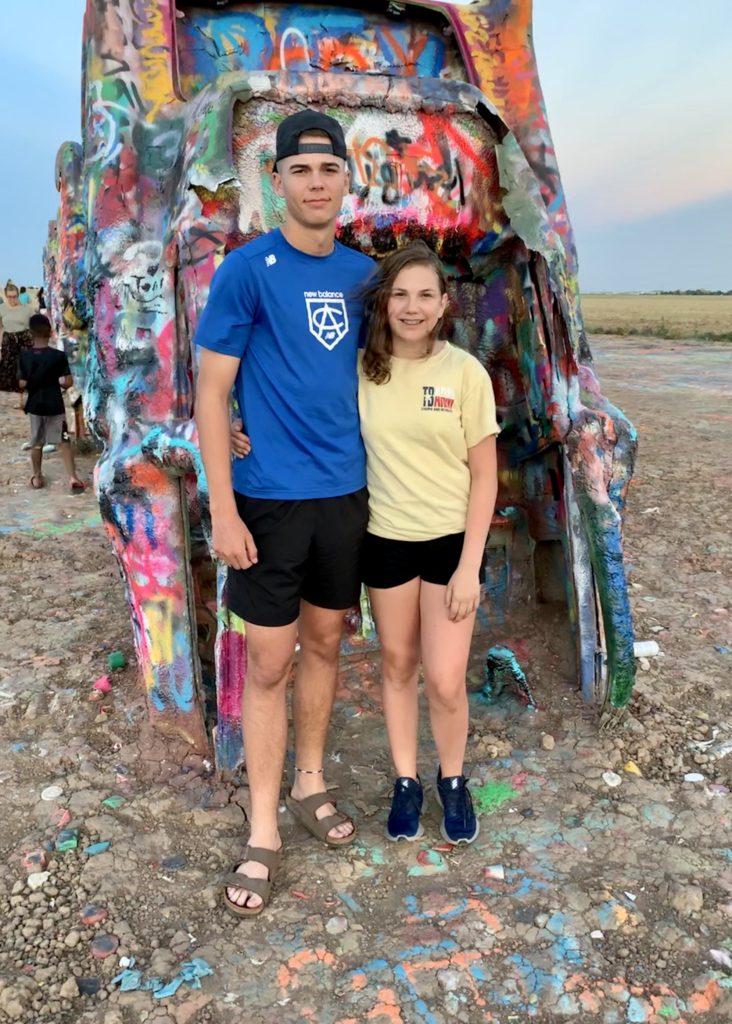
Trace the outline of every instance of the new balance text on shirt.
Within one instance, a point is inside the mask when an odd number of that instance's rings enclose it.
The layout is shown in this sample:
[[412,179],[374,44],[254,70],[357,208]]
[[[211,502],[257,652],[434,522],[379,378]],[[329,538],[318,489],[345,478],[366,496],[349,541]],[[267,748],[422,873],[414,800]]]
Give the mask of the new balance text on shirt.
[[330,351],[347,335],[349,327],[348,315],[344,297],[342,291],[305,291],[304,296],[307,310],[309,331],[324,347]]

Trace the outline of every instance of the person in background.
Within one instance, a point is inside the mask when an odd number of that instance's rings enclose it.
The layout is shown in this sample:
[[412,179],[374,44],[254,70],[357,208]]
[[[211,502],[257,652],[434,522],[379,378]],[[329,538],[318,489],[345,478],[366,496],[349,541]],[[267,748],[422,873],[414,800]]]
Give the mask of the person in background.
[[45,314],[47,312],[47,308],[43,286],[38,290],[37,297],[38,311]]
[[6,285],[4,292],[5,301],[0,308],[0,390],[8,392],[19,392],[17,373],[18,359],[21,351],[30,347],[33,342],[29,328],[32,311],[29,306],[21,303],[19,289],[10,279]]
[[25,286],[21,286],[19,293],[19,302],[24,305],[30,305],[30,296]]
[[471,844],[480,828],[463,772],[469,722],[466,674],[476,611],[480,598],[485,546],[497,495],[496,435],[499,431],[490,376],[474,356],[448,342],[442,322],[448,306],[446,275],[438,258],[424,242],[414,242],[384,258],[367,293],[367,342],[359,367],[359,404],[361,431],[366,449],[370,523],[362,550],[362,578],[368,589],[381,648],[384,714],[396,775],[386,833],[389,840],[416,840],[422,835],[423,788],[418,771],[418,678],[421,663],[432,731],[439,758],[435,793],[442,808],[441,835],[452,844]]
[[49,345],[52,331],[50,321],[43,314],[34,314],[30,319],[30,330],[32,338],[32,348],[21,351],[18,363],[18,381],[20,390],[27,393],[25,412],[30,416],[30,433],[32,474],[29,485],[34,489],[41,489],[45,484],[42,469],[43,449],[45,444],[58,444],[72,493],[82,492],[86,487],[77,475],[73,448],[66,422],[62,390],[72,386],[73,380],[66,355]]

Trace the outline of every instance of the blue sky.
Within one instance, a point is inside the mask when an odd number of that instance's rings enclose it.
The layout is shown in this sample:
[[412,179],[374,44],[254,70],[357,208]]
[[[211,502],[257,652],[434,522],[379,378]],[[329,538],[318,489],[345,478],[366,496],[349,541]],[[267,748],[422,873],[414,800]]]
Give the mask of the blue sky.
[[[705,0],[693,6],[676,0],[534,0],[534,35],[542,84],[579,252],[581,286],[586,290],[643,290],[704,287],[732,289],[732,133],[729,128],[732,105],[732,25],[728,0]],[[0,84],[4,101],[0,171],[0,283],[10,276],[19,284],[41,283],[41,254],[49,220],[55,215],[57,197],[53,180],[55,155],[61,141],[79,139],[80,47],[84,0],[33,0],[33,24],[43,28],[29,36],[27,5],[3,4],[0,43]]]

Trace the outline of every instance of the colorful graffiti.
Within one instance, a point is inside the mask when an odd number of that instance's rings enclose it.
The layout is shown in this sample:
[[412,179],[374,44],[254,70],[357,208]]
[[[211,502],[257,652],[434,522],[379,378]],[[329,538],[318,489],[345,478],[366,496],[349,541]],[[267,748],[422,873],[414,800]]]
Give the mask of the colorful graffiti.
[[56,164],[56,183],[60,201],[58,220],[61,230],[58,235],[58,276],[56,284],[56,294],[59,301],[61,322],[59,326],[65,328],[65,332],[80,332],[85,329],[87,311],[85,302],[84,261],[86,238],[82,191],[83,185],[82,161],[83,157],[81,146],[75,143],[65,143],[58,152]]
[[77,143],[64,143],[58,151],[55,169],[55,184],[60,197],[57,219],[49,223],[48,237],[43,256],[44,280],[50,317],[57,341],[66,351],[77,390],[71,394],[75,413],[75,433],[77,438],[83,436],[85,429],[79,390],[83,382],[88,345],[87,318],[87,305],[85,293],[85,258],[86,236],[83,195],[82,147]]
[[[395,240],[411,230],[432,231],[444,255],[455,263],[459,256],[465,264],[476,249],[491,248],[512,232],[501,202],[501,188],[495,150],[482,122],[467,113],[460,112],[448,125],[442,111],[410,110],[411,86],[402,89],[390,87],[394,110],[388,113],[378,107],[385,79],[372,79],[362,107],[337,111],[346,134],[353,187],[341,212],[340,235],[377,255],[388,250],[387,237]],[[274,155],[274,137],[280,103],[248,101],[236,103],[232,130],[234,160],[239,180],[248,184],[239,204],[239,225],[246,237],[280,222],[284,214],[283,200],[273,193],[270,174]]]
[[444,20],[431,17],[428,10],[413,4],[409,13],[387,18],[377,12],[323,5],[233,3],[220,13],[193,7],[178,27],[178,56],[183,94],[190,97],[220,74],[233,71],[376,73],[389,76],[460,79],[464,77],[463,63],[452,33]]
[[622,568],[621,511],[633,464],[635,437],[631,425],[604,400],[581,331],[573,243],[531,47],[531,0],[497,0],[465,6],[446,3],[386,5],[383,11],[321,5],[231,3],[219,11],[181,0],[88,0],[84,26],[83,143],[60,151],[61,212],[47,251],[48,281],[56,311],[68,306],[90,334],[85,367],[85,410],[90,427],[104,446],[95,477],[100,509],[125,577],[137,653],[155,724],[204,750],[214,735],[218,768],[231,773],[243,759],[238,710],[247,667],[244,627],[226,609],[225,577],[215,571],[206,549],[207,496],[192,420],[196,370],[190,346],[214,271],[226,252],[280,222],[282,211],[270,181],[274,134],[280,119],[305,104],[329,110],[345,125],[353,184],[338,225],[341,240],[378,257],[416,235],[432,243],[450,270],[456,341],[477,354],[492,375],[502,424],[499,503],[489,553],[493,622],[515,622],[518,608],[540,599],[563,603],[568,641],[578,649],[577,671],[586,695],[614,714],[622,712],[633,684],[632,628]]

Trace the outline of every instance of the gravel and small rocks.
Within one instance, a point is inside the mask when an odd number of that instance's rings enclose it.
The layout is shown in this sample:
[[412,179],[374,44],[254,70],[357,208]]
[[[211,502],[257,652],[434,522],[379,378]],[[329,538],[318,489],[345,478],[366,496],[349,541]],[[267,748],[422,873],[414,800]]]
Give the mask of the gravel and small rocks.
[[[468,758],[472,792],[481,796],[481,834],[469,849],[456,850],[441,840],[436,808],[425,802],[423,841],[392,845],[383,839],[391,772],[381,716],[378,663],[360,654],[343,665],[331,737],[338,758],[326,767],[341,806],[359,818],[359,841],[345,850],[326,850],[281,813],[285,860],[270,905],[258,919],[237,923],[220,909],[216,879],[242,855],[249,799],[245,778],[218,783],[209,758],[150,732],[136,671],[124,596],[91,492],[70,501],[55,484],[58,464],[49,459],[50,486],[30,496],[16,456],[25,422],[4,405],[5,513],[12,517],[13,532],[0,535],[0,603],[11,683],[0,679],[0,731],[4,776],[0,806],[5,827],[0,875],[0,1024],[225,1024],[413,1018],[420,998],[440,1024],[452,1020],[473,1024],[478,1006],[507,1021],[721,1022],[732,1019],[732,873],[728,850],[732,754],[723,754],[731,720],[727,657],[714,648],[729,645],[732,576],[727,528],[728,494],[718,481],[729,446],[704,389],[689,389],[687,403],[677,403],[678,443],[669,448],[663,426],[675,383],[640,392],[625,384],[622,361],[603,375],[641,429],[641,459],[630,496],[625,538],[630,590],[639,637],[657,637],[662,651],[639,676],[628,714],[614,733],[599,733],[596,715],[567,682],[557,627],[502,638],[517,651],[540,707],[530,713],[509,696],[490,708],[473,697]],[[473,690],[481,691],[486,643],[479,637],[470,669]],[[94,679],[112,672],[103,702],[88,702]],[[434,755],[424,729],[422,777],[434,779]],[[699,418],[706,422],[705,459],[697,458]],[[688,488],[685,458],[694,462],[696,485]],[[647,506],[664,510],[663,519],[636,514]],[[125,663],[111,670],[107,656],[119,650]],[[668,357],[655,350],[646,373]],[[704,500],[703,535],[696,533]]]

